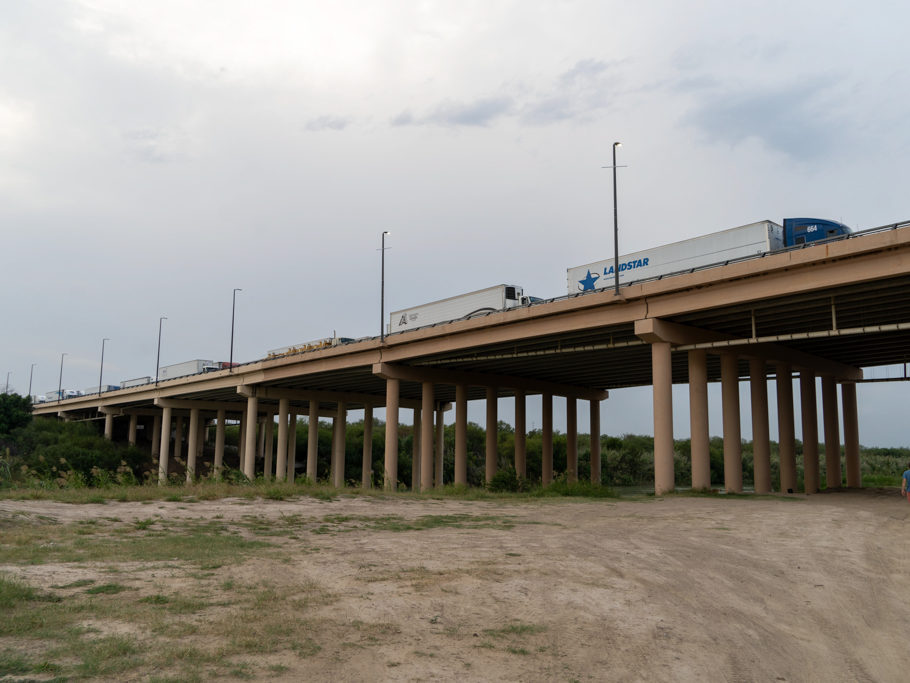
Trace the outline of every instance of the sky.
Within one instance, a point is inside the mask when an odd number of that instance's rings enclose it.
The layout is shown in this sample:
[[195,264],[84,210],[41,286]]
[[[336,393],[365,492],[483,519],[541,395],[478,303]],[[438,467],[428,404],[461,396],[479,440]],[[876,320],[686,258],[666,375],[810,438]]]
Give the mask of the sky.
[[[620,140],[618,179],[620,252],[627,253],[764,219],[804,216],[836,219],[858,230],[910,219],[906,185],[910,130],[910,49],[904,35],[910,7],[898,1],[613,1],[258,1],[9,0],[0,4],[0,258],[2,268],[0,370],[9,373],[9,388],[26,394],[33,365],[33,394],[57,389],[63,352],[63,386],[82,390],[97,383],[104,337],[104,383],[155,374],[159,318],[163,316],[160,364],[229,357],[233,288],[237,293],[234,359],[249,362],[275,348],[334,335],[356,337],[379,334],[380,234],[387,229],[386,311],[392,311],[501,283],[522,285],[526,294],[547,298],[565,295],[566,268],[613,256],[611,144]],[[865,445],[910,446],[900,410],[910,386],[900,382],[859,386],[860,438]],[[602,409],[604,433],[652,433],[648,389],[614,391]],[[685,389],[675,388],[675,431],[680,438],[689,434]],[[720,433],[719,398],[713,392],[711,433]],[[512,403],[503,401],[500,416],[509,419]],[[471,416],[482,423],[483,407],[472,406]],[[744,410],[743,436],[752,433]]]

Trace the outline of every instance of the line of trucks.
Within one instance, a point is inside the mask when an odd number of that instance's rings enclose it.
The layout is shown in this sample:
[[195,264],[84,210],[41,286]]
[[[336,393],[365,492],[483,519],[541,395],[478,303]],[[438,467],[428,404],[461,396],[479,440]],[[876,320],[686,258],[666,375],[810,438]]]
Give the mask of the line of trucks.
[[[841,222],[811,218],[787,218],[780,224],[766,220],[625,255],[567,269],[567,292],[570,296],[614,287],[618,262],[619,284],[677,275],[788,249],[849,236],[853,231]],[[531,305],[543,299],[526,295],[521,286],[502,284],[390,313],[387,330],[390,334]],[[159,381],[225,369],[232,363],[197,359],[159,368]],[[356,340],[335,335],[331,337],[267,351],[267,360],[334,347]],[[98,393],[99,387],[95,386],[83,391],[72,390],[54,391],[34,397],[37,403]],[[154,378],[146,376],[103,387],[102,392],[150,384]]]

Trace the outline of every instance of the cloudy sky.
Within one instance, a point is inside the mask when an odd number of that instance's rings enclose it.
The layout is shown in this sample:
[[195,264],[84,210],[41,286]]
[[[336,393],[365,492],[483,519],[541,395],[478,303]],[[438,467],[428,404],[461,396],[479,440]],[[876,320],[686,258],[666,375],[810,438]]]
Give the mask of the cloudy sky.
[[[154,374],[159,316],[164,316],[161,365],[197,358],[228,359],[232,289],[238,286],[235,360],[254,360],[273,348],[332,335],[355,337],[379,333],[380,233],[388,229],[387,311],[508,281],[544,299],[565,294],[565,268],[612,256],[612,178],[608,166],[613,140],[622,140],[619,192],[621,251],[627,252],[764,219],[808,214],[866,228],[909,218],[906,163],[910,149],[910,57],[905,34],[910,12],[901,1],[613,1],[355,2],[227,1],[8,0],[0,3],[0,217],[2,268],[0,371],[10,372],[10,387],[25,393],[34,362],[33,394],[56,389],[61,355],[65,351],[64,386],[83,389],[97,382],[102,338],[106,337],[105,382]],[[861,386],[861,440],[867,445],[909,445],[894,408],[906,399],[906,384]],[[604,408],[604,430],[611,434],[652,431],[646,390],[615,392]],[[677,434],[687,434],[687,410],[677,401]]]

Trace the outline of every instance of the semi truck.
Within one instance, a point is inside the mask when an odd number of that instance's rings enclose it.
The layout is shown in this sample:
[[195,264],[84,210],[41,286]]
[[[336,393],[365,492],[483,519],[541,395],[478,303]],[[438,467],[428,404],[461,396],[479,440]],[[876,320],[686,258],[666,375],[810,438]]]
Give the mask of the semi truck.
[[520,286],[500,284],[488,288],[393,312],[390,315],[388,331],[392,333],[458,320],[484,314],[528,305],[541,299],[535,297],[525,296]]
[[[809,218],[787,218],[781,225],[769,220],[762,221],[618,257],[620,284],[685,272],[748,257],[851,235],[852,230],[844,224],[829,220]],[[567,287],[570,295],[614,287],[615,259],[611,258],[567,269]]]
[[333,337],[320,339],[301,343],[268,351],[266,358],[271,359],[276,358],[333,347],[343,344],[353,342],[354,338],[338,337],[336,332]]
[[221,370],[220,363],[210,360],[205,360],[197,359],[162,367],[159,369],[159,379],[164,380],[206,372]]

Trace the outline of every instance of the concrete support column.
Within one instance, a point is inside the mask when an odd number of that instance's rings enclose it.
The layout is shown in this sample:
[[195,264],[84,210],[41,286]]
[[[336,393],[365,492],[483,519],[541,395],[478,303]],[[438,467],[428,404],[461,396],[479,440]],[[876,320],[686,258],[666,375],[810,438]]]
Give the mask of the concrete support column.
[[366,489],[372,488],[372,440],[373,418],[373,407],[368,404],[364,406],[364,423],[362,461],[362,479],[361,486]]
[[170,436],[172,416],[172,409],[169,407],[164,407],[162,413],[160,420],[160,434],[159,469],[158,476],[159,484],[166,484],[168,472],[170,447]]
[[386,422],[385,445],[384,474],[384,489],[393,491],[397,490],[398,480],[398,447],[400,384],[398,379],[386,379]]
[[197,456],[200,438],[199,429],[200,411],[197,407],[190,410],[188,437],[187,461],[186,474],[186,483],[190,484],[195,481]]
[[278,423],[277,448],[275,475],[277,481],[281,481],[285,479],[287,470],[288,432],[288,426],[289,400],[285,398],[279,399]]
[[422,402],[421,447],[421,471],[420,486],[422,491],[428,491],[433,488],[434,460],[434,433],[433,424],[435,399],[434,392],[434,384],[425,381],[422,386]]
[[522,479],[527,478],[526,433],[526,393],[522,390],[516,390],[515,395],[515,421],[514,444],[514,466],[517,476]]
[[214,456],[214,464],[213,466],[215,478],[221,478],[223,469],[223,461],[225,442],[225,433],[226,411],[223,409],[218,409],[216,416],[216,426]]
[[287,481],[292,483],[295,481],[296,463],[297,431],[297,411],[292,409],[289,414],[287,441],[288,439],[286,472],[286,477]]
[[697,349],[688,351],[689,402],[690,406],[690,426],[691,440],[690,444],[692,488],[696,490],[707,490],[711,488],[709,423],[708,400],[707,357],[706,351]]
[[541,435],[542,445],[542,458],[541,462],[542,482],[544,486],[551,484],[553,480],[553,398],[551,393],[542,393],[542,431]]
[[339,488],[343,488],[345,484],[346,444],[346,430],[347,406],[344,401],[338,401],[336,422],[335,459],[333,466],[333,485]]
[[826,483],[828,489],[842,487],[842,476],[840,452],[840,434],[837,404],[837,387],[835,377],[826,375],[822,379],[822,393],[826,473]]
[[851,488],[858,488],[862,486],[860,464],[856,383],[843,383],[841,387],[842,405],[844,426],[845,456],[847,486]]
[[738,365],[737,356],[725,352],[721,357],[721,371],[723,418],[724,472],[725,489],[727,493],[742,493],[742,465]]
[[803,446],[804,474],[805,493],[810,494],[818,492],[820,483],[819,466],[816,385],[814,372],[800,371],[800,391]]
[[456,387],[456,410],[455,433],[454,476],[454,484],[459,485],[467,485],[466,471],[467,451],[467,386],[459,383]]
[[435,465],[435,484],[436,488],[442,488],[444,484],[443,480],[444,464],[445,429],[444,420],[445,411],[441,405],[436,411],[436,442]]
[[767,385],[765,364],[763,360],[757,359],[749,359],[752,428],[753,434],[753,473],[755,494],[766,494],[771,492],[770,447]]
[[137,442],[138,420],[138,415],[133,414],[129,416],[128,438],[128,442],[130,446],[135,446]]
[[674,454],[672,412],[672,356],[670,342],[651,342],[652,358],[654,445],[655,495],[673,491],[675,486],[674,467]]
[[567,481],[575,484],[578,480],[578,453],[577,430],[577,399],[569,395],[566,399],[567,442]]
[[[258,443],[256,459],[263,459],[265,455],[266,435],[266,426],[267,416],[262,416],[258,422]],[[264,478],[268,478],[267,477],[264,472]]]
[[242,413],[238,425],[238,471],[243,472],[245,467],[246,447],[246,431],[247,433],[245,414]]
[[265,446],[264,453],[264,477],[267,481],[273,478],[274,454],[274,446],[275,418],[274,414],[269,413],[266,418],[264,425],[265,438],[264,439]]
[[151,453],[153,459],[160,457],[160,451],[162,431],[162,417],[160,414],[156,414],[153,418],[152,430]]
[[258,417],[258,399],[255,395],[247,398],[247,412],[244,430],[244,448],[242,468],[243,473],[249,480],[253,480],[255,476],[256,429]]
[[498,401],[497,397],[498,393],[496,387],[486,387],[486,437],[485,460],[485,482],[489,483],[496,474],[498,467],[498,451],[497,447],[498,443]]
[[420,491],[421,471],[422,461],[421,454],[421,440],[422,412],[421,408],[415,408],[413,412],[412,441],[412,469],[411,490],[415,492]]
[[315,483],[317,479],[318,441],[319,419],[318,412],[319,406],[318,401],[310,401],[308,408],[308,440],[306,473],[311,482]]
[[792,378],[792,367],[788,364],[779,364],[776,371],[777,377],[776,381],[778,414],[780,475],[780,491],[790,493],[797,491],[797,476],[795,454],[795,435]]
[[591,481],[592,484],[601,484],[601,469],[600,416],[600,400],[590,400],[590,447]]
[[175,430],[173,452],[173,456],[175,460],[181,460],[184,435],[184,418],[178,415],[175,419]]
[[110,441],[113,439],[113,425],[114,415],[110,413],[106,413],[104,423],[104,438]]

